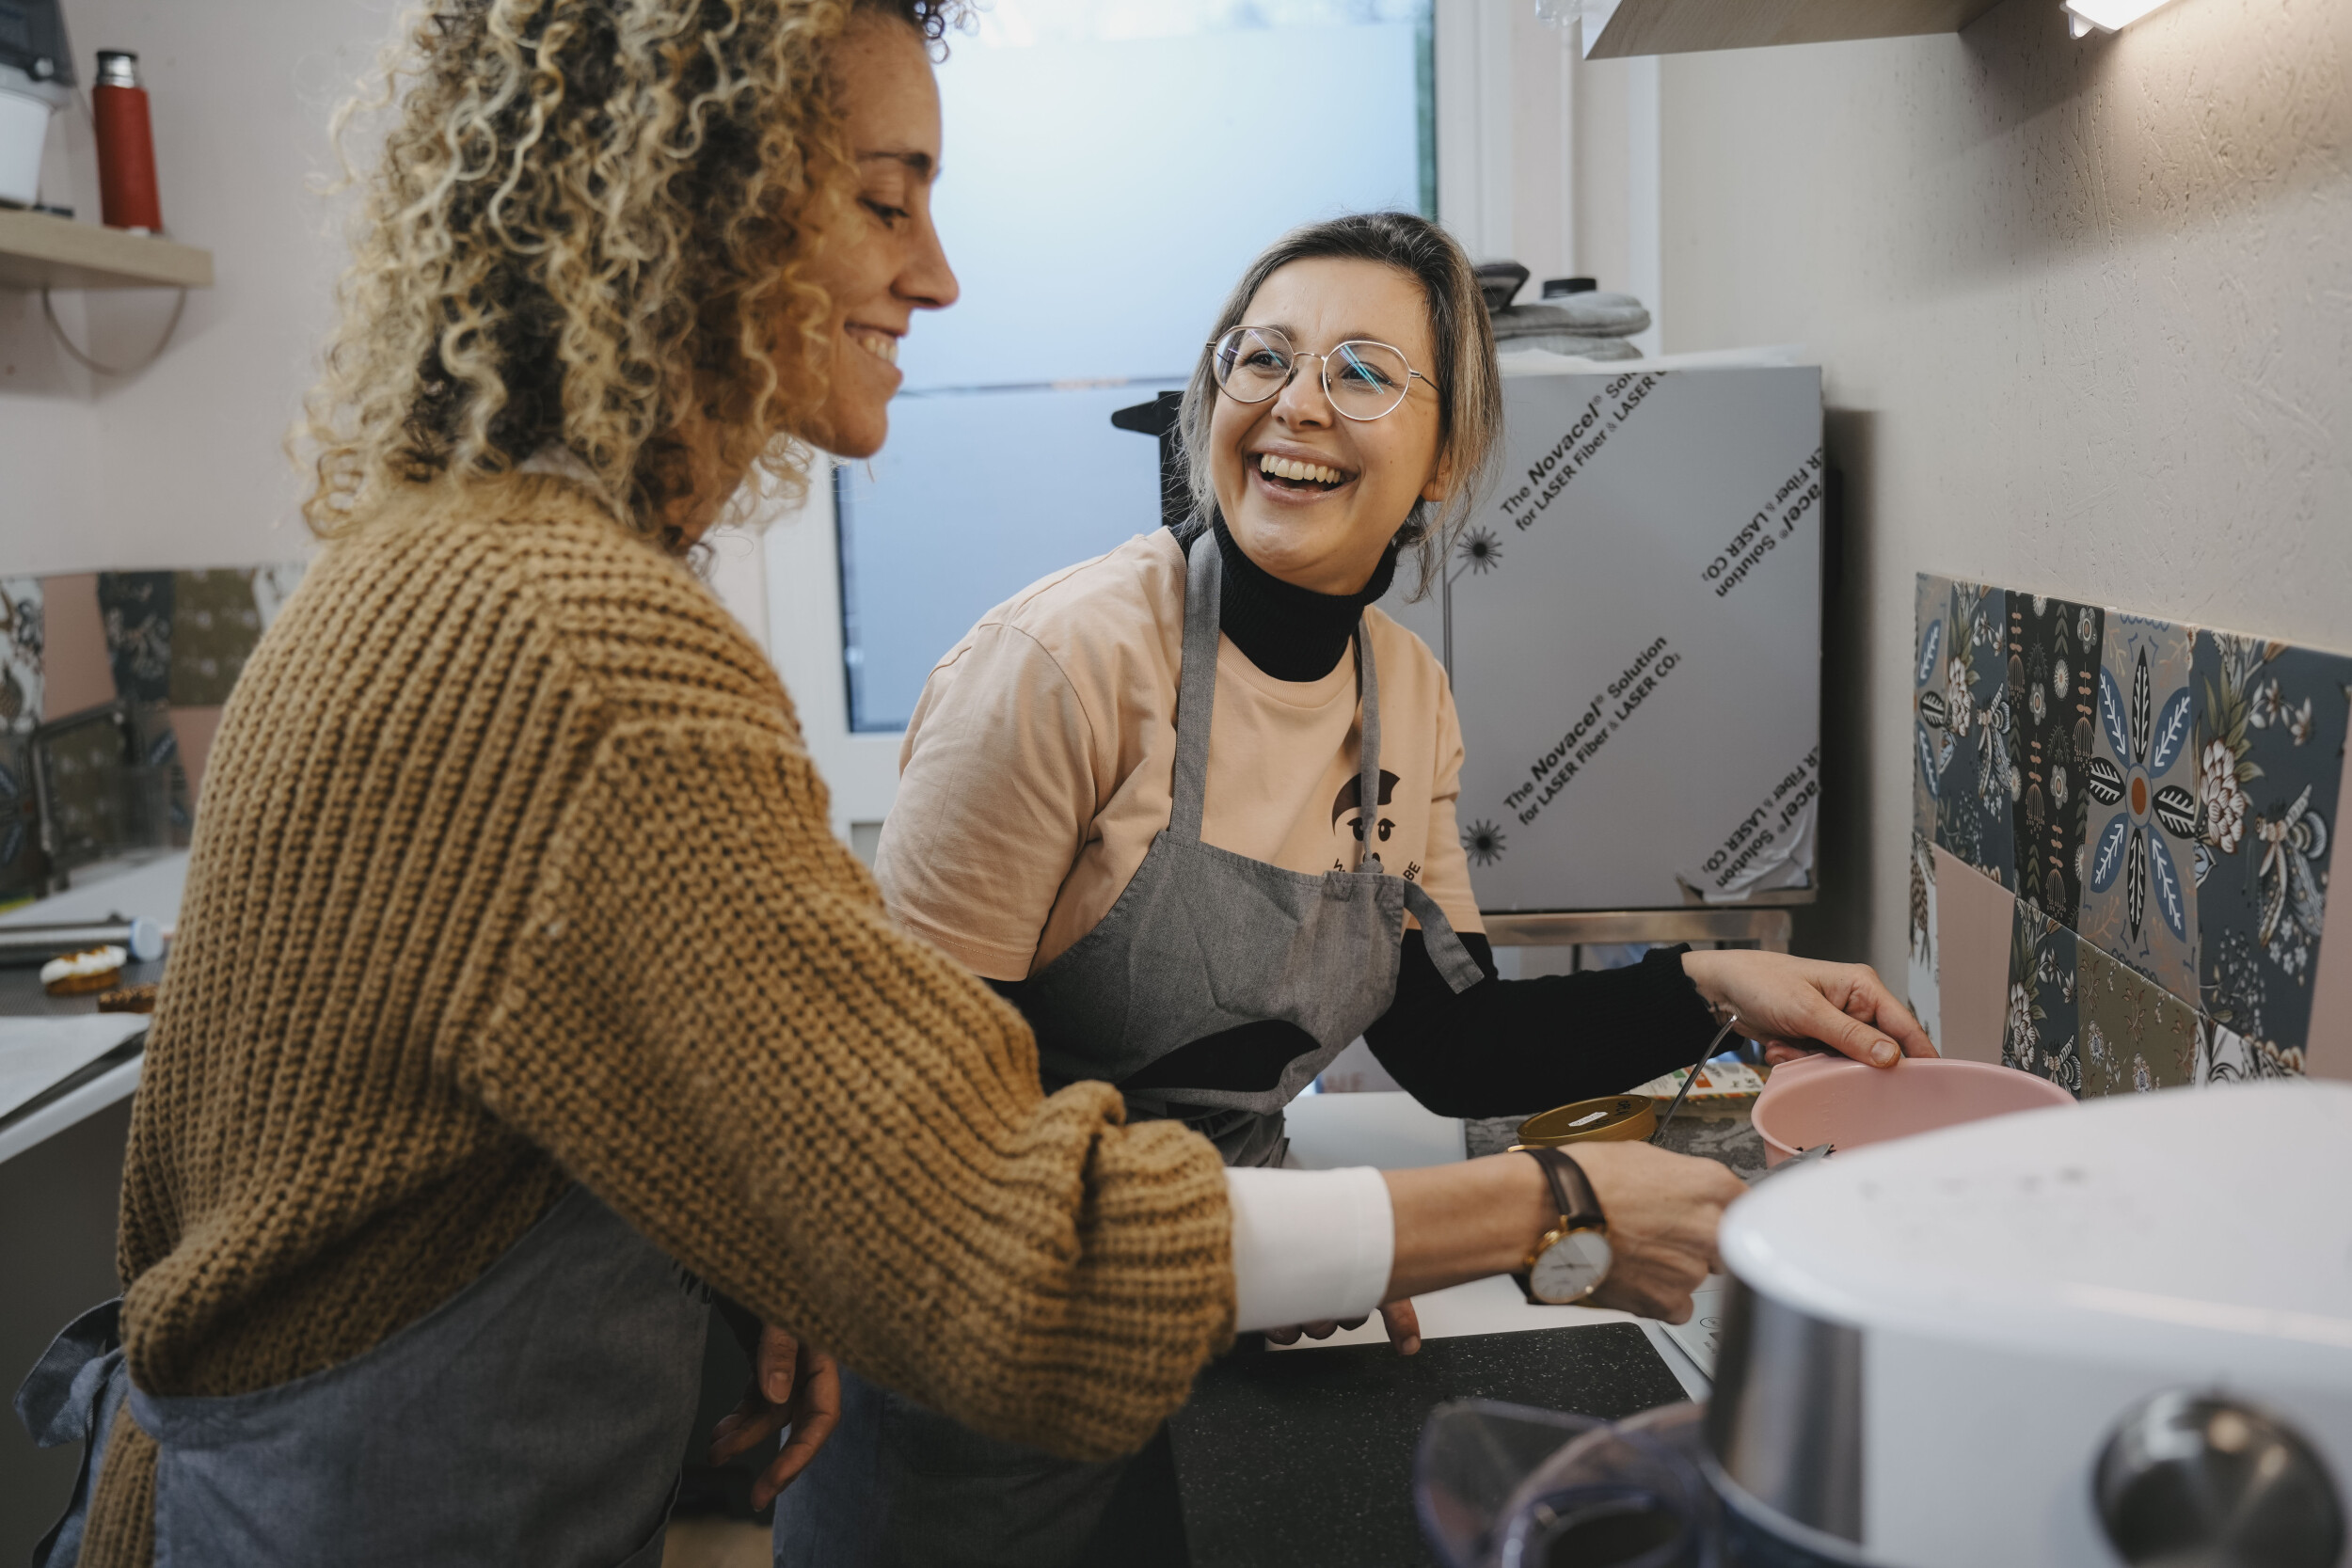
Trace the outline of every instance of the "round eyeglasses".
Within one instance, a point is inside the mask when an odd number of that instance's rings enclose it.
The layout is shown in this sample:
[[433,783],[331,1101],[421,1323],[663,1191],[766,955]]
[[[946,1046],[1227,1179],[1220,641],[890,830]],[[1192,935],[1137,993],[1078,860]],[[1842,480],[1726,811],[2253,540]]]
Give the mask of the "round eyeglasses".
[[1401,350],[1368,339],[1343,341],[1323,356],[1296,350],[1281,328],[1267,326],[1235,326],[1210,345],[1212,372],[1220,389],[1239,403],[1257,404],[1272,399],[1291,384],[1303,359],[1320,359],[1322,389],[1337,413],[1357,422],[1376,420],[1394,410],[1405,401],[1413,379],[1429,380],[1411,367]]

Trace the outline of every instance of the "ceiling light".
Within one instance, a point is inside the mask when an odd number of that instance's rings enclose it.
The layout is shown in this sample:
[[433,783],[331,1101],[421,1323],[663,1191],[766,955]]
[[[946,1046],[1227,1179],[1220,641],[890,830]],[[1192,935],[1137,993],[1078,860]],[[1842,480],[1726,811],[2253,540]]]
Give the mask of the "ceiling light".
[[2081,38],[2094,29],[2110,33],[2138,20],[2166,4],[2169,0],[2064,0],[2063,8],[2068,15],[2072,36]]

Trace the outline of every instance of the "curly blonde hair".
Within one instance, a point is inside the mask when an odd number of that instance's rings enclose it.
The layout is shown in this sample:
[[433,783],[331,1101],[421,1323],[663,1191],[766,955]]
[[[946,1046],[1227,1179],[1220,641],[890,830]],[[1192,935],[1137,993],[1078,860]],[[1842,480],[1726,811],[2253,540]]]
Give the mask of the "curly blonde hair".
[[675,549],[683,545],[667,514],[691,490],[692,467],[678,430],[696,418],[717,440],[716,462],[790,491],[803,483],[802,448],[828,392],[830,299],[806,273],[813,245],[850,207],[856,175],[829,65],[832,46],[859,11],[898,17],[935,43],[962,10],[962,0],[433,0],[405,21],[371,90],[337,115],[337,147],[357,117],[390,110],[380,156],[366,175],[346,174],[362,192],[323,372],[293,436],[315,467],[303,515],[323,538],[347,531],[401,487],[499,474],[552,443],[570,450],[616,511]]

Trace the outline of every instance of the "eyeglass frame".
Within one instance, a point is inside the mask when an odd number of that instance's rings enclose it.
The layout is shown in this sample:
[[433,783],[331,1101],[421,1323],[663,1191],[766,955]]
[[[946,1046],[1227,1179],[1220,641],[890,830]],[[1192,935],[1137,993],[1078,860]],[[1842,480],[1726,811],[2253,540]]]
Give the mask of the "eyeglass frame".
[[[1239,323],[1203,346],[1212,354],[1211,376],[1219,392],[1245,406],[1256,406],[1279,397],[1295,381],[1300,360],[1311,357],[1321,362],[1317,382],[1334,413],[1354,422],[1371,422],[1397,411],[1409,397],[1412,381],[1419,380],[1434,393],[1440,391],[1435,380],[1413,367],[1404,350],[1372,339],[1350,339],[1334,345],[1332,352],[1319,354],[1296,348],[1284,329],[1278,326],[1255,326]],[[1349,414],[1333,395],[1328,381],[1328,365],[1333,355],[1356,343],[1381,348],[1396,355],[1406,366],[1407,378],[1396,401],[1378,414],[1364,416]],[[1247,400],[1232,392],[1215,370],[1215,352],[1226,339],[1241,332],[1275,333],[1291,348],[1291,367],[1283,382],[1262,398]]]

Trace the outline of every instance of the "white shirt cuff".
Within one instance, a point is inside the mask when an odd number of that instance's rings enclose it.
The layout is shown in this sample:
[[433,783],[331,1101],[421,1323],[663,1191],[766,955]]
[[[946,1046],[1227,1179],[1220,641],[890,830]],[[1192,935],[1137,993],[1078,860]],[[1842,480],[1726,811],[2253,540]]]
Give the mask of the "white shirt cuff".
[[1386,1292],[1393,1254],[1393,1219],[1386,1183],[1379,1170],[1368,1166],[1322,1171],[1272,1168],[1230,1168],[1226,1171],[1232,1221],[1232,1256],[1237,1302],[1236,1331],[1248,1332],[1311,1322],[1364,1316],[1379,1306]]

